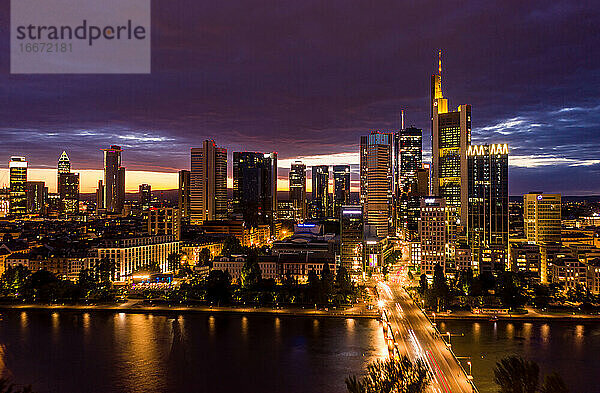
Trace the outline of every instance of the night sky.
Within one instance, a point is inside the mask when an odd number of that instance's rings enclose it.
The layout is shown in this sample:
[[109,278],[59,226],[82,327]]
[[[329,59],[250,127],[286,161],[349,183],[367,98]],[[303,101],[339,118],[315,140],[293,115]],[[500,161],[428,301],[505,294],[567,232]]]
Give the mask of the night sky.
[[[68,152],[75,170],[102,169],[101,149],[115,143],[124,147],[123,162],[129,171],[173,172],[189,167],[189,149],[210,138],[231,151],[278,151],[280,160],[279,178],[286,178],[290,161],[303,156],[306,163],[358,163],[359,136],[374,130],[398,129],[401,108],[405,110],[407,124],[424,129],[425,155],[430,157],[429,76],[437,70],[437,49],[443,49],[443,89],[452,109],[465,102],[472,105],[473,143],[508,143],[511,151],[510,195],[531,191],[560,192],[567,195],[600,194],[600,22],[600,7],[592,1],[317,1],[231,1],[165,0],[152,2],[152,75],[9,75],[9,56],[0,56],[0,160],[8,162],[10,155],[25,155],[33,168],[54,168],[62,149]],[[9,1],[4,1],[0,13],[2,53],[9,54]],[[176,187],[175,175],[154,175],[153,188]],[[135,175],[128,177],[128,190],[137,188]]]

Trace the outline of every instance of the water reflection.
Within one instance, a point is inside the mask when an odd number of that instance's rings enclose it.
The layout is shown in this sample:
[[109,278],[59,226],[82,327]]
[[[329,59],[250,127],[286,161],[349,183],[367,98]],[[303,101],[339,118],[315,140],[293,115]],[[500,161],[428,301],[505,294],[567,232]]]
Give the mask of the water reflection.
[[476,322],[473,325],[473,338],[475,342],[479,342],[480,336],[481,327],[480,323]]
[[513,339],[514,337],[514,326],[512,323],[508,323],[506,326],[506,330],[507,338],[509,339]]
[[214,336],[215,332],[215,320],[214,316],[210,315],[208,319],[209,330],[209,334],[211,337]]
[[248,331],[248,318],[245,316],[243,316],[241,320],[241,327],[242,337],[245,339],[247,339]]
[[544,323],[540,328],[540,332],[543,345],[546,346],[549,344],[550,340],[550,326],[546,323]]

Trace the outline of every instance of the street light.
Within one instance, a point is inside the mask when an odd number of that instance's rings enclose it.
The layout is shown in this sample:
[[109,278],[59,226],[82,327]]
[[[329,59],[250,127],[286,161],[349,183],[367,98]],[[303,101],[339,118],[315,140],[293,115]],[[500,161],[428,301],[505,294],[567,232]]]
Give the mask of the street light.
[[436,324],[435,320],[436,314],[434,313],[436,312],[432,313],[433,317],[433,324],[435,327]]
[[473,378],[472,375],[472,365],[471,361],[468,361],[467,363],[469,367],[469,375],[467,377],[468,379],[472,379]]
[[450,341],[451,333],[449,332],[447,332],[448,338],[448,342],[447,344],[449,348],[451,345]]

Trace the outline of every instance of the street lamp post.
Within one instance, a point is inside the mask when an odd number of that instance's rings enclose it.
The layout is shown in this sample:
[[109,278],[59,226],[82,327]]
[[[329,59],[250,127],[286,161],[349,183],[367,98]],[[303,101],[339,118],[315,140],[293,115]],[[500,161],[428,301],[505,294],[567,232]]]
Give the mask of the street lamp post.
[[448,347],[452,346],[451,345],[450,341],[451,335],[451,333],[449,332],[447,332],[448,338]]
[[469,367],[469,375],[466,377],[470,380],[473,379],[472,374],[472,365],[471,361],[468,361],[467,363]]

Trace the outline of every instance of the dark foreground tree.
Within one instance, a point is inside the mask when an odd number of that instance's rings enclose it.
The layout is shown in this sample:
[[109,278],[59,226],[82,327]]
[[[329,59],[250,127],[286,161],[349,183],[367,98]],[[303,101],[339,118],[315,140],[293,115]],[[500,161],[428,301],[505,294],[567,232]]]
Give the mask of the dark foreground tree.
[[395,359],[378,360],[368,365],[367,370],[367,375],[360,379],[353,375],[347,378],[345,382],[349,393],[421,393],[425,391],[430,382],[430,377],[427,369],[424,363],[419,360],[413,363],[405,356],[399,359]]
[[539,382],[539,366],[534,362],[522,358],[518,356],[511,356],[502,359],[497,363],[494,369],[494,381],[499,387],[499,393],[536,393]]
[[31,387],[32,386],[27,386],[20,388],[18,388],[6,378],[0,378],[0,393],[34,393]]
[[544,385],[540,391],[542,393],[569,393],[569,391],[561,377],[556,373],[551,373],[545,377]]

